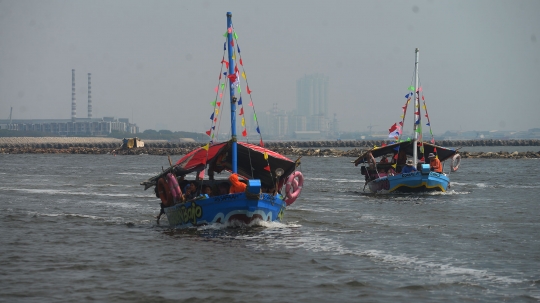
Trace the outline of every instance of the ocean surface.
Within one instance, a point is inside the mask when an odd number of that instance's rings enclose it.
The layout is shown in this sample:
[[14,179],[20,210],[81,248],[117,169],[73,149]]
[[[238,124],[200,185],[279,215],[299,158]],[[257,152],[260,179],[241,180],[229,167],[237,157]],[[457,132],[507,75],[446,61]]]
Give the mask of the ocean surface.
[[301,168],[306,180],[299,199],[286,210],[283,223],[269,223],[264,226],[235,228],[218,225],[186,230],[168,229],[166,217],[157,226],[155,218],[159,211],[159,203],[151,190],[145,191],[139,184],[169,164],[166,157],[142,155],[135,156],[87,155],[2,155],[0,162],[0,302],[369,302],[540,302],[540,159],[507,160],[463,159],[459,171],[451,174],[451,190],[445,194],[376,196],[362,193],[364,183],[359,168],[351,164],[352,158],[303,157]]

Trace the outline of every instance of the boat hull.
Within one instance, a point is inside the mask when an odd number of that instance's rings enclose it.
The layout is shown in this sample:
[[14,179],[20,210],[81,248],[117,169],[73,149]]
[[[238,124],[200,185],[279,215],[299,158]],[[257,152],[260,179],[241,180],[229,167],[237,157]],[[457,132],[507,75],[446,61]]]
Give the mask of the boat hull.
[[164,209],[166,215],[170,226],[176,228],[181,228],[211,224],[216,223],[238,223],[249,224],[257,220],[264,221],[281,221],[286,205],[283,199],[280,195],[274,196],[267,194],[254,195],[243,193],[237,193],[200,199],[172,206]]
[[370,181],[367,185],[370,191],[374,193],[407,193],[430,192],[438,191],[439,192],[446,192],[450,181],[448,177],[444,174],[434,172],[424,173],[418,171],[410,173],[400,174],[393,176],[387,176]]

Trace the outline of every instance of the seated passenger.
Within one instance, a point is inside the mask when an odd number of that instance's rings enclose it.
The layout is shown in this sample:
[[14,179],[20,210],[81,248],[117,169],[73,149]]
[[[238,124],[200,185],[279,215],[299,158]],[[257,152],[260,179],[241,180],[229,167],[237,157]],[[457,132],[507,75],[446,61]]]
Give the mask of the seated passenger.
[[403,174],[405,173],[409,173],[417,171],[418,170],[414,167],[413,162],[412,160],[408,160],[407,159],[406,164],[402,169],[401,173]]
[[230,186],[227,182],[222,182],[218,185],[218,189],[219,195],[224,195],[229,194],[229,190]]
[[195,182],[190,182],[185,186],[184,190],[183,199],[181,200],[185,201],[193,199],[197,196],[196,190],[197,192],[197,186],[196,188]]
[[430,153],[428,157],[430,160],[430,170],[438,173],[442,173],[442,166],[440,160],[432,153]]
[[247,185],[239,180],[238,177],[239,176],[235,173],[234,173],[229,176],[229,180],[231,184],[231,186],[229,192],[229,193],[233,194],[236,193],[240,193],[245,192]]
[[213,196],[212,187],[208,185],[203,185],[202,191],[202,195],[203,194],[209,195],[207,196],[209,197]]

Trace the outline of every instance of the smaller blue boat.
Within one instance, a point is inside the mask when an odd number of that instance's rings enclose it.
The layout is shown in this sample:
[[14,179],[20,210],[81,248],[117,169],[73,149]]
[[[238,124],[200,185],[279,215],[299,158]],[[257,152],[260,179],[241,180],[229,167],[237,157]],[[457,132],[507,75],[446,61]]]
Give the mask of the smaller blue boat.
[[[445,193],[450,185],[450,179],[444,172],[444,161],[451,158],[450,171],[454,172],[458,169],[461,159],[456,150],[435,145],[433,134],[425,101],[418,79],[418,63],[419,49],[415,50],[415,83],[409,87],[410,92],[404,96],[407,100],[403,108],[402,121],[391,126],[389,130],[389,137],[394,138],[395,142],[388,145],[384,144],[367,151],[354,161],[355,166],[361,165],[361,174],[365,176],[365,184],[363,190],[369,189],[371,193],[412,193],[437,191]],[[413,129],[414,137],[402,140],[402,128],[404,124],[408,105],[414,97],[414,118]],[[423,108],[427,121],[426,126],[430,126],[431,142],[423,142],[422,137],[422,119],[421,108]],[[420,100],[424,102],[420,107]],[[381,157],[379,161],[374,158]],[[391,158],[390,162],[387,157]]]
[[[147,189],[153,187],[156,195],[161,201],[161,211],[158,217],[158,224],[161,214],[165,214],[171,227],[181,228],[218,223],[234,225],[239,224],[252,224],[259,225],[258,222],[268,222],[281,221],[286,207],[297,199],[302,189],[303,179],[301,172],[296,170],[300,163],[299,159],[295,161],[265,148],[260,131],[244,68],[235,30],[232,23],[232,15],[229,11],[227,15],[227,28],[223,50],[228,53],[228,62],[223,55],[218,85],[215,89],[216,99],[211,103],[212,109],[210,130],[205,133],[209,136],[208,144],[193,150],[159,174],[141,183]],[[219,127],[218,118],[224,103],[222,98],[226,87],[229,88],[231,131],[231,139],[225,142],[216,143]],[[251,107],[253,114],[259,145],[237,141],[236,121],[237,115],[241,118],[242,136],[247,139],[247,124],[243,115]],[[242,101],[241,78],[245,79],[247,97],[249,101],[245,109]],[[214,179],[215,174],[225,171],[232,173],[227,179]],[[184,179],[190,173],[195,173],[197,179],[190,181]],[[208,178],[204,177],[206,170]]]

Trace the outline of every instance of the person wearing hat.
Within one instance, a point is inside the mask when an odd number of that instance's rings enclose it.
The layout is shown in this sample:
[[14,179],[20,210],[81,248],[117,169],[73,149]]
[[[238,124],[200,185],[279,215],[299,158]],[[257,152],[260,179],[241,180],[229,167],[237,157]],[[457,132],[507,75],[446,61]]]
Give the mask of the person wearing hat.
[[404,173],[409,173],[417,171],[413,164],[413,161],[409,159],[409,160],[406,161],[406,165],[403,167],[401,172]]
[[438,173],[442,173],[442,165],[440,161],[434,154],[435,153],[431,153],[427,156],[430,160],[430,170]]

